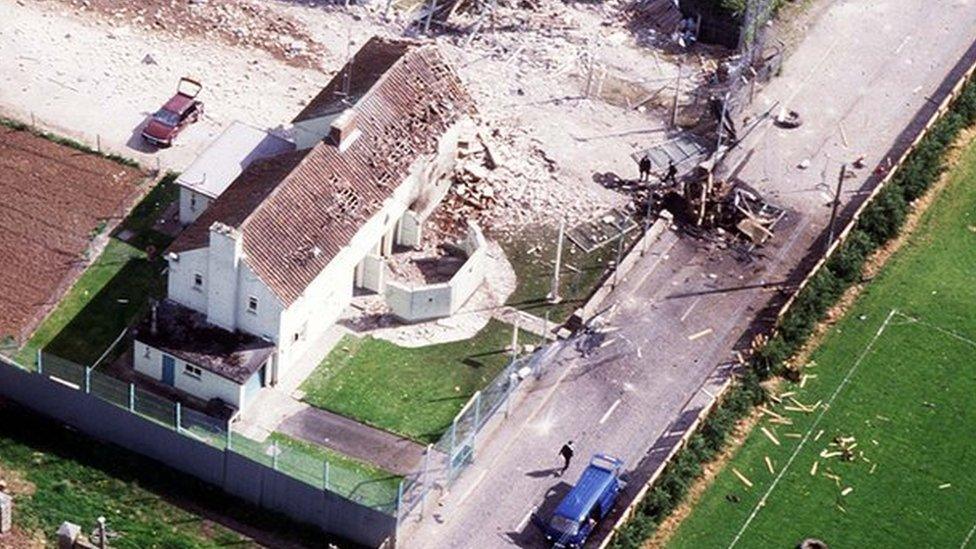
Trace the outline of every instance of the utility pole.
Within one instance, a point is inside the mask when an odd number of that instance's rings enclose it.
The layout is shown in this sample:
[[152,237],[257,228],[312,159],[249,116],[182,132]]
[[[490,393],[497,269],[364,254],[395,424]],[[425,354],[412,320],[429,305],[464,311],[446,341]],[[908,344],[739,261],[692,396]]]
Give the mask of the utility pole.
[[683,70],[683,63],[679,67],[678,74],[676,79],[675,88],[675,92],[673,100],[672,110],[671,117],[671,124],[672,128],[676,128],[676,118],[680,92],[681,86],[681,82]]
[[429,35],[429,32],[432,20],[437,7],[437,0],[431,0],[428,15],[425,22],[424,31],[424,35]]
[[614,266],[612,289],[615,290],[618,284],[618,279],[623,253],[623,245],[625,233],[622,226],[618,226],[619,233],[618,238],[618,244],[616,258],[616,262]]
[[558,235],[554,270],[552,279],[551,288],[547,298],[550,303],[557,303],[561,301],[561,297],[559,294],[560,276],[561,262],[564,234],[565,224],[565,219],[561,219]]
[[829,251],[834,241],[835,235],[834,235],[837,210],[840,204],[840,199],[843,183],[846,176],[846,164],[842,164],[838,179],[834,198],[832,202],[832,209],[829,223],[828,238],[824,252],[824,256]]
[[518,341],[519,327],[520,321],[516,319],[513,329],[512,337],[511,348],[512,357],[511,358],[514,363],[518,355]]

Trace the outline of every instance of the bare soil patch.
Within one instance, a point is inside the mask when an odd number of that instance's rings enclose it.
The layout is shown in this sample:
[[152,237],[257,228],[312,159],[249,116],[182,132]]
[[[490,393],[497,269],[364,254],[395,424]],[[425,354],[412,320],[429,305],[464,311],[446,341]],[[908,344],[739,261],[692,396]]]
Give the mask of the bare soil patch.
[[54,143],[25,131],[0,128],[0,196],[4,197],[0,224],[0,338],[22,342],[56,304],[95,254],[96,237],[122,219],[141,193],[140,182],[147,176],[139,170],[93,155]]

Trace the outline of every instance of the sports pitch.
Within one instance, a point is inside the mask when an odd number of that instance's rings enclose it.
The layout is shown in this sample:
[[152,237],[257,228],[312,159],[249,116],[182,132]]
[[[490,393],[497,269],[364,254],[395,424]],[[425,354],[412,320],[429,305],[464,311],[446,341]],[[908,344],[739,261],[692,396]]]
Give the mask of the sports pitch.
[[832,547],[976,547],[976,406],[972,405],[976,388],[976,143],[969,146],[950,176],[950,182],[921,221],[911,239],[870,285],[849,313],[832,330],[814,353],[805,383],[786,384],[736,456],[725,467],[669,542],[671,547],[792,547],[807,538],[821,539]]

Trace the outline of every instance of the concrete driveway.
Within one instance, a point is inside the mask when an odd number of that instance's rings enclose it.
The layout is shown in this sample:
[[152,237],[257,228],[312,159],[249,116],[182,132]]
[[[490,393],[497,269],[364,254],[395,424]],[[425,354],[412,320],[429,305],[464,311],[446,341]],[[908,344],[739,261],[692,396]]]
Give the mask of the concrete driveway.
[[[822,247],[817,241],[827,223],[831,190],[841,164],[864,154],[872,167],[904,143],[940,99],[944,80],[965,55],[974,55],[972,29],[976,27],[976,4],[967,0],[936,2],[925,0],[840,0],[825,9],[784,67],[783,74],[758,95],[752,111],[760,114],[776,101],[804,114],[807,124],[795,131],[770,129],[754,133],[738,154],[757,149],[738,176],[791,210],[774,239],[757,258],[687,237],[666,236],[616,293],[617,308],[610,322],[619,328],[612,343],[585,359],[568,347],[509,420],[484,442],[474,464],[434,510],[418,523],[411,520],[401,528],[401,542],[408,547],[543,547],[531,516],[543,505],[551,506],[579,474],[592,452],[606,452],[622,457],[633,469],[631,492],[675,442],[688,418],[697,413],[702,386],[720,383],[733,357],[733,350],[759,316],[787,279],[796,279],[800,262]],[[568,439],[575,439],[578,458],[565,477],[557,478],[549,471],[561,462],[556,451]],[[842,200],[850,206],[865,195],[863,188],[873,184],[866,169],[849,181]],[[809,159],[808,170],[795,167]]]

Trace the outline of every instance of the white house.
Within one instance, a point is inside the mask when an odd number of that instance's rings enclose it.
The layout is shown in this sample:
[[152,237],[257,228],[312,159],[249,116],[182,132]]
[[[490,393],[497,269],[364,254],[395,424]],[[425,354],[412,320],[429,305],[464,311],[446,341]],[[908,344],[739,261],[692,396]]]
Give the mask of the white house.
[[[290,366],[333,324],[350,301],[355,287],[383,292],[384,256],[390,254],[394,243],[416,245],[423,222],[447,191],[450,182],[444,177],[454,169],[459,141],[470,127],[474,103],[436,47],[409,41],[374,38],[360,49],[353,59],[292,122],[296,150],[252,162],[174,242],[166,255],[169,265],[167,315],[202,321],[225,341],[232,341],[235,334],[247,334],[247,350],[263,340],[273,347],[265,362],[256,365],[265,350],[243,361],[248,365],[228,376],[225,362],[211,357],[195,362],[196,355],[168,353],[180,342],[168,341],[165,329],[147,336],[143,327],[136,336],[135,367],[141,373],[169,382],[161,369],[170,356],[239,386],[218,388],[218,384],[171,383],[203,399],[219,398],[244,408],[248,383],[274,383],[288,375]],[[240,348],[224,353],[231,362],[241,362]],[[264,372],[257,382],[252,381],[256,372]]]

